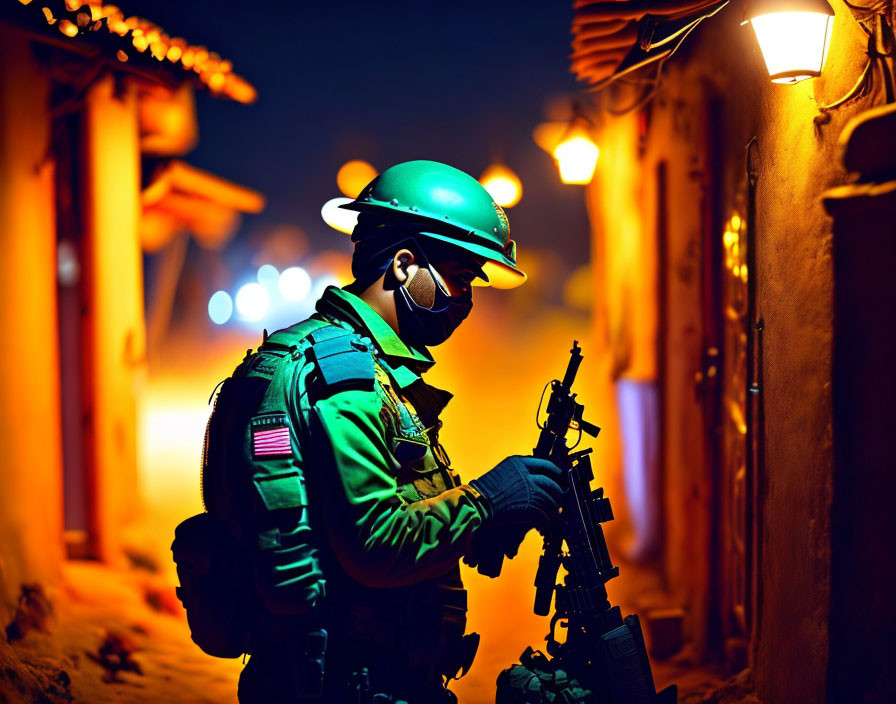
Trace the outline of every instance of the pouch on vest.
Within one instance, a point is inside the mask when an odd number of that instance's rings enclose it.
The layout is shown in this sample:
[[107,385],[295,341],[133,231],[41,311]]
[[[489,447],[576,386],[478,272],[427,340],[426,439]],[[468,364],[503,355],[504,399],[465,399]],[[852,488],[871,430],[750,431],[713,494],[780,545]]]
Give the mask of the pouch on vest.
[[175,592],[186,610],[192,640],[208,655],[225,658],[235,658],[250,650],[249,640],[255,613],[251,589],[239,546],[231,536],[222,521],[207,513],[202,513],[183,521],[176,529],[172,549],[180,585]]

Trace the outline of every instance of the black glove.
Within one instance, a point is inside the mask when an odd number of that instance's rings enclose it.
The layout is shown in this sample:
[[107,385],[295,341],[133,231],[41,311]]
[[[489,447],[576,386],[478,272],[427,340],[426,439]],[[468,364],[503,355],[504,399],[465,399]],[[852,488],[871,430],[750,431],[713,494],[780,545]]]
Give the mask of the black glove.
[[524,538],[531,528],[521,525],[498,526],[488,523],[475,532],[469,551],[463,559],[466,564],[477,569],[480,574],[493,578],[499,576],[503,565],[505,555],[509,560],[515,557]]
[[[490,515],[488,523],[493,526],[518,526],[527,530],[533,527],[541,529],[546,528],[551,518],[557,511],[563,491],[558,482],[562,475],[562,470],[551,461],[527,456],[510,456],[477,479],[471,481],[470,485],[484,497],[487,503]],[[520,542],[520,538],[513,550],[514,554]]]

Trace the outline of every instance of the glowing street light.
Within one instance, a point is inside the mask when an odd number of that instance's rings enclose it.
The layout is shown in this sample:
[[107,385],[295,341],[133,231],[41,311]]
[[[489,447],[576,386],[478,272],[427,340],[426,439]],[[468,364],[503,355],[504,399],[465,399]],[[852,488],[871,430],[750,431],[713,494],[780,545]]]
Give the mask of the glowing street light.
[[345,209],[339,206],[352,202],[352,198],[344,197],[330,199],[323,206],[321,210],[322,217],[329,226],[339,231],[347,234],[351,234],[358,221],[359,212]]
[[300,267],[291,267],[286,269],[280,274],[279,281],[279,290],[284,299],[288,301],[298,301],[303,299],[307,296],[311,289],[312,282],[310,276],[306,270]]
[[233,312],[233,302],[230,295],[223,290],[219,290],[211,296],[208,305],[208,311],[210,319],[217,325],[223,325],[229,321]]
[[489,193],[497,204],[504,208],[514,207],[520,200],[522,195],[522,186],[519,178],[510,168],[503,164],[497,163],[489,166],[482,174],[478,180]]
[[251,321],[256,321],[261,319],[267,311],[270,303],[269,295],[266,289],[259,283],[252,282],[246,284],[240,288],[236,296],[236,306],[237,310],[244,319]]
[[599,150],[589,134],[590,121],[577,111],[564,135],[553,150],[553,154],[558,165],[562,182],[568,184],[589,184],[594,174],[599,154]]
[[378,175],[376,170],[372,165],[365,161],[361,160],[351,160],[343,165],[337,173],[337,184],[341,192],[346,196],[353,199],[357,197],[363,188]]
[[830,42],[834,13],[827,0],[756,0],[747,6],[744,23],[750,23],[754,30],[772,82],[791,84],[820,75]]

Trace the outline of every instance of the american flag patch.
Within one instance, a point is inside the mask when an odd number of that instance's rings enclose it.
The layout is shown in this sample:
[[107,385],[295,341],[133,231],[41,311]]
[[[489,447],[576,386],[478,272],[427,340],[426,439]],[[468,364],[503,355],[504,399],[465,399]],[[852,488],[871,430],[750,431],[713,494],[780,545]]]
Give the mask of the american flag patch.
[[257,457],[260,456],[280,456],[292,454],[289,431],[289,427],[279,427],[273,429],[259,430],[253,431],[253,455]]

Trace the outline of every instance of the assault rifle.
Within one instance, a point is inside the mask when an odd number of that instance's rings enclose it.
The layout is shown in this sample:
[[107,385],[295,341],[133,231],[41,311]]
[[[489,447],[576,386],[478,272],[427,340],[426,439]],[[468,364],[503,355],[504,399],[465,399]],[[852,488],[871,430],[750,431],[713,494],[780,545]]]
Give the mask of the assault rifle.
[[[551,381],[544,424],[538,422],[541,432],[533,455],[550,460],[563,470],[564,496],[560,511],[545,533],[543,554],[540,559],[535,581],[536,592],[534,610],[538,615],[549,615],[553,596],[554,610],[546,640],[552,669],[564,671],[592,692],[594,704],[674,704],[677,700],[677,688],[672,684],[657,695],[638,616],[621,616],[620,606],[610,606],[605,584],[619,574],[609,555],[601,524],[613,519],[611,505],[602,488],[590,489],[593,474],[590,458],[591,448],[575,451],[584,433],[597,438],[600,428],[583,419],[584,408],[571,389],[582,360],[581,348],[575,340],[564,379]],[[556,639],[558,624],[568,631],[563,643]],[[555,583],[561,564],[567,572],[562,584]],[[571,430],[579,435],[570,448],[566,440]],[[547,389],[546,385],[539,404],[539,416]]]

